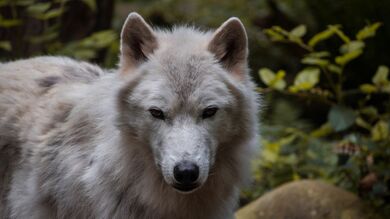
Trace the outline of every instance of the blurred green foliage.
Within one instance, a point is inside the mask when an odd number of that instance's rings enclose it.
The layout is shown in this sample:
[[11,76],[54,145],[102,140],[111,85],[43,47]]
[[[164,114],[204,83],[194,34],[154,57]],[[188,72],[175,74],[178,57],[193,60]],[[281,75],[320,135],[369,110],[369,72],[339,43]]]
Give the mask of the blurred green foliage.
[[[389,169],[390,159],[390,87],[389,68],[384,65],[379,66],[370,82],[359,85],[354,88],[344,88],[344,83],[349,80],[349,76],[345,74],[345,68],[364,53],[367,38],[374,37],[381,23],[372,23],[359,30],[354,36],[349,36],[343,32],[341,25],[330,25],[324,30],[305,40],[306,28],[303,24],[289,31],[275,25],[264,32],[275,42],[295,44],[307,51],[300,60],[304,68],[297,72],[290,83],[284,78],[288,73],[284,70],[273,71],[267,68],[259,69],[259,76],[267,88],[259,88],[260,92],[269,93],[276,92],[283,95],[306,100],[314,99],[320,102],[327,110],[327,115],[322,125],[308,125],[300,119],[299,108],[285,101],[276,101],[272,114],[267,116],[263,132],[263,147],[260,157],[255,164],[255,185],[251,191],[243,194],[249,196],[256,196],[282,183],[303,178],[321,178],[359,194],[363,198],[375,207],[383,216],[390,215],[389,197],[390,173]],[[341,43],[338,52],[332,52],[317,46],[332,37],[339,38]]]
[[[40,55],[63,55],[85,60],[93,60],[97,58],[100,51],[105,49],[109,52],[115,53],[116,57],[118,50],[118,37],[116,31],[108,29],[92,33],[82,38],[69,41],[62,40],[60,35],[64,24],[63,17],[65,13],[71,11],[70,5],[71,1],[67,0],[54,0],[50,1],[28,0],[0,0],[0,32],[2,36],[0,42],[1,59],[6,60],[31,56]],[[87,10],[93,13],[96,9],[96,4],[95,0],[82,0],[78,4],[86,6]],[[108,65],[113,65],[112,55],[108,54],[108,59],[103,61]],[[23,32],[23,36],[15,39],[19,32]],[[22,44],[23,48],[17,50]]]

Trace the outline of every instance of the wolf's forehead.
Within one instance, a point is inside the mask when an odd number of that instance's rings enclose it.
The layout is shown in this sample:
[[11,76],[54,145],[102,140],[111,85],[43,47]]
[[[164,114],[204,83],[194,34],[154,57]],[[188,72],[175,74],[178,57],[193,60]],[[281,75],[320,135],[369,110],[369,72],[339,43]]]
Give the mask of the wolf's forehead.
[[187,97],[199,89],[208,89],[210,80],[215,80],[218,76],[218,69],[212,59],[206,55],[196,55],[192,54],[187,56],[185,55],[176,54],[175,56],[170,59],[161,60],[164,67],[164,71],[160,73],[166,78],[165,82],[170,89],[177,94],[183,97],[183,98]]
[[142,93],[145,99],[147,99],[157,103],[169,103],[173,101],[177,104],[181,103],[182,104],[190,102],[205,103],[217,100],[221,97],[228,95],[229,91],[225,84],[225,82],[221,68],[218,64],[214,63],[213,60],[206,56],[196,55],[193,54],[188,56],[182,56],[178,55],[173,57],[164,56],[158,60],[154,59],[145,72],[145,79],[141,86]]

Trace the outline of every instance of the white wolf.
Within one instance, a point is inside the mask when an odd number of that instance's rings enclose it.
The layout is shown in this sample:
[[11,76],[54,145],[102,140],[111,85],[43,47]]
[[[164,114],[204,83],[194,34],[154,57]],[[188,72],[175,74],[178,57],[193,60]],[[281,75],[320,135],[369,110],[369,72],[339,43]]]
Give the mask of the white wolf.
[[221,219],[232,218],[238,195],[238,189],[247,178],[250,158],[257,143],[257,97],[247,69],[247,35],[241,22],[236,18],[230,18],[214,32],[204,32],[188,27],[179,27],[169,31],[154,30],[136,13],[130,13],[121,33],[121,53],[119,70],[110,74],[91,64],[58,57],[42,57],[0,64],[0,218],[152,218]]

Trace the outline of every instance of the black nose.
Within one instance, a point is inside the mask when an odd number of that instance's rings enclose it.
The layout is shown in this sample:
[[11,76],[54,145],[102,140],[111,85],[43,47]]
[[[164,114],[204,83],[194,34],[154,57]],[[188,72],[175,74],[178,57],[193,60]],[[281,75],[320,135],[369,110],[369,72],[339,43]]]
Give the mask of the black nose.
[[197,180],[199,176],[199,167],[195,164],[191,162],[187,161],[183,161],[179,163],[174,167],[174,177],[176,181],[180,184],[189,186],[190,185],[194,184]]

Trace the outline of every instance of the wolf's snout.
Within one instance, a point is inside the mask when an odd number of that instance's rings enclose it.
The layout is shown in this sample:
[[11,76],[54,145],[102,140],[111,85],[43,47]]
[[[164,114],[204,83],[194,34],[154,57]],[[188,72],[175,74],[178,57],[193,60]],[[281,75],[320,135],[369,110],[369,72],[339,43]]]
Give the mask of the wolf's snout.
[[174,168],[174,176],[176,181],[181,184],[186,185],[194,184],[197,180],[199,175],[199,167],[195,164],[191,162],[187,161],[185,161],[178,163]]
[[183,161],[175,165],[174,170],[174,177],[176,182],[174,186],[177,189],[181,191],[186,192],[190,191],[198,187],[197,181],[199,177],[199,167],[194,163],[187,161]]

